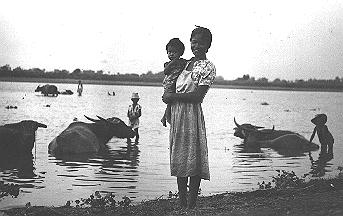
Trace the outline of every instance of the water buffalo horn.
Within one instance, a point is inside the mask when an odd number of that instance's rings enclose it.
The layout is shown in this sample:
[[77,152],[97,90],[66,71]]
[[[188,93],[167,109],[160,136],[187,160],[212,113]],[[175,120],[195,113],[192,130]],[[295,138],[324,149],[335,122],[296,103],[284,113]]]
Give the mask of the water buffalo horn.
[[37,127],[47,128],[47,125],[37,122]]
[[120,121],[120,120],[116,118],[117,119],[113,119],[113,121],[108,121],[108,120],[103,118],[99,116],[97,116],[100,120],[105,121],[109,123],[119,123]]
[[84,116],[89,120],[95,122],[99,122],[100,120],[93,119],[85,115]]
[[234,116],[234,122],[237,127],[240,128],[241,127],[236,121]]
[[108,122],[107,120],[97,115],[97,116],[100,120]]
[[270,131],[259,131],[265,134],[269,134],[274,132],[275,128],[274,124],[272,128]]

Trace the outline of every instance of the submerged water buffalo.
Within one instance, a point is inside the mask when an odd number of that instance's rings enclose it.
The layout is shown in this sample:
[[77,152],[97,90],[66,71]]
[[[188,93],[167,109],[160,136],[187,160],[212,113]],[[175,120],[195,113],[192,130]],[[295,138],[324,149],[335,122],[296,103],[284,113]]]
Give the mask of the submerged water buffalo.
[[118,118],[114,117],[105,119],[97,115],[98,119],[94,119],[84,116],[93,123],[88,123],[77,121],[72,123],[63,131],[55,138],[50,142],[48,149],[49,153],[58,155],[71,154],[96,153],[106,147],[106,143],[113,137],[124,138],[132,138],[135,136],[135,132],[122,121]]
[[47,96],[51,95],[54,96],[58,96],[59,93],[57,87],[54,85],[47,84],[42,86],[37,86],[37,89],[36,87],[35,92],[41,92],[41,94],[45,95],[43,96]]
[[73,95],[73,91],[69,90],[65,90],[60,92],[59,93],[59,94],[66,95]]
[[0,159],[6,158],[19,157],[30,154],[31,155],[35,140],[35,132],[39,127],[46,128],[48,127],[44,124],[30,120],[25,120],[17,123],[7,124],[0,126]]
[[246,131],[249,130],[255,130],[261,132],[256,134],[257,137],[255,138],[258,140],[269,140],[277,138],[283,135],[290,134],[299,134],[294,132],[286,130],[275,130],[274,127],[271,129],[261,129],[265,127],[263,127],[245,123],[246,124],[241,124],[241,125],[237,123],[235,118],[234,117],[234,122],[236,126],[234,129],[234,136],[238,137],[242,139],[246,139],[247,137]]
[[310,151],[319,149],[318,145],[310,142],[306,138],[299,134],[291,131],[283,130],[275,130],[273,125],[273,129],[260,129],[264,127],[261,127],[248,124],[241,124],[243,125],[238,124],[234,117],[234,121],[237,127],[234,128],[235,132],[234,135],[243,139],[244,139],[244,144],[248,146],[266,147],[276,149],[276,150],[281,149],[297,150],[306,151]]

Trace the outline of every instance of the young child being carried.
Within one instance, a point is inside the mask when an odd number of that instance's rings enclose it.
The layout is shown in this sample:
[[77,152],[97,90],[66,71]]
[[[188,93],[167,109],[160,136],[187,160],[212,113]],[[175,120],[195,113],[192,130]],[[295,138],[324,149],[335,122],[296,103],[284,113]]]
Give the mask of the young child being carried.
[[[317,133],[319,141],[321,145],[321,153],[326,153],[330,155],[334,154],[333,153],[333,147],[334,139],[332,135],[329,131],[327,126],[325,125],[327,121],[327,116],[324,114],[317,114],[311,121],[312,123],[316,125],[311,136],[310,141],[311,143],[313,139],[316,133]],[[327,150],[328,148],[328,152]]]
[[[175,93],[176,91],[176,81],[178,77],[185,67],[186,63],[186,59],[180,58],[183,55],[185,48],[184,44],[177,38],[173,38],[167,43],[166,48],[167,54],[170,61],[165,63],[164,66],[164,71],[165,77],[163,81],[164,92]],[[166,127],[166,122],[170,123],[171,113],[171,106],[168,104],[164,114],[161,120],[162,124]]]

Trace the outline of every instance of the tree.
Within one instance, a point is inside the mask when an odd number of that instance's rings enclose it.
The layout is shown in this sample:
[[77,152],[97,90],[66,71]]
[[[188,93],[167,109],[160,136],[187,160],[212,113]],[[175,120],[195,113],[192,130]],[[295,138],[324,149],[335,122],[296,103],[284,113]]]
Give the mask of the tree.
[[338,83],[342,81],[341,80],[338,76],[336,76],[334,81]]
[[1,67],[0,68],[0,72],[8,73],[11,72],[11,68],[10,65],[7,64]]
[[72,72],[72,74],[77,75],[79,75],[83,72],[78,68],[76,69]]
[[104,73],[103,70],[98,70],[96,73],[96,74],[101,75],[105,74]]
[[249,80],[250,78],[249,74],[245,74],[247,75],[243,75],[242,79],[243,77],[243,80]]
[[224,81],[224,78],[221,76],[216,76],[216,80],[219,81]]

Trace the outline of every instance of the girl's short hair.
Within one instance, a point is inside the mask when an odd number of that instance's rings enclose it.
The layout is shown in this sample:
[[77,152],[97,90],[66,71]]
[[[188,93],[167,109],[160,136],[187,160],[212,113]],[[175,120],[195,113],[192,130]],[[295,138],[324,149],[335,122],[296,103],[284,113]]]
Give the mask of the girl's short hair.
[[327,121],[327,116],[324,114],[318,114],[310,121],[316,125],[320,124],[322,125],[326,123]]
[[199,26],[195,26],[197,27],[192,31],[190,41],[195,35],[200,34],[201,34],[207,45],[208,49],[211,47],[212,39],[212,34],[210,30],[204,27]]
[[185,48],[184,44],[178,39],[180,38],[173,38],[167,43],[166,48],[167,51],[169,46],[170,48],[170,46],[176,48],[177,52],[180,53],[180,56],[183,55]]

